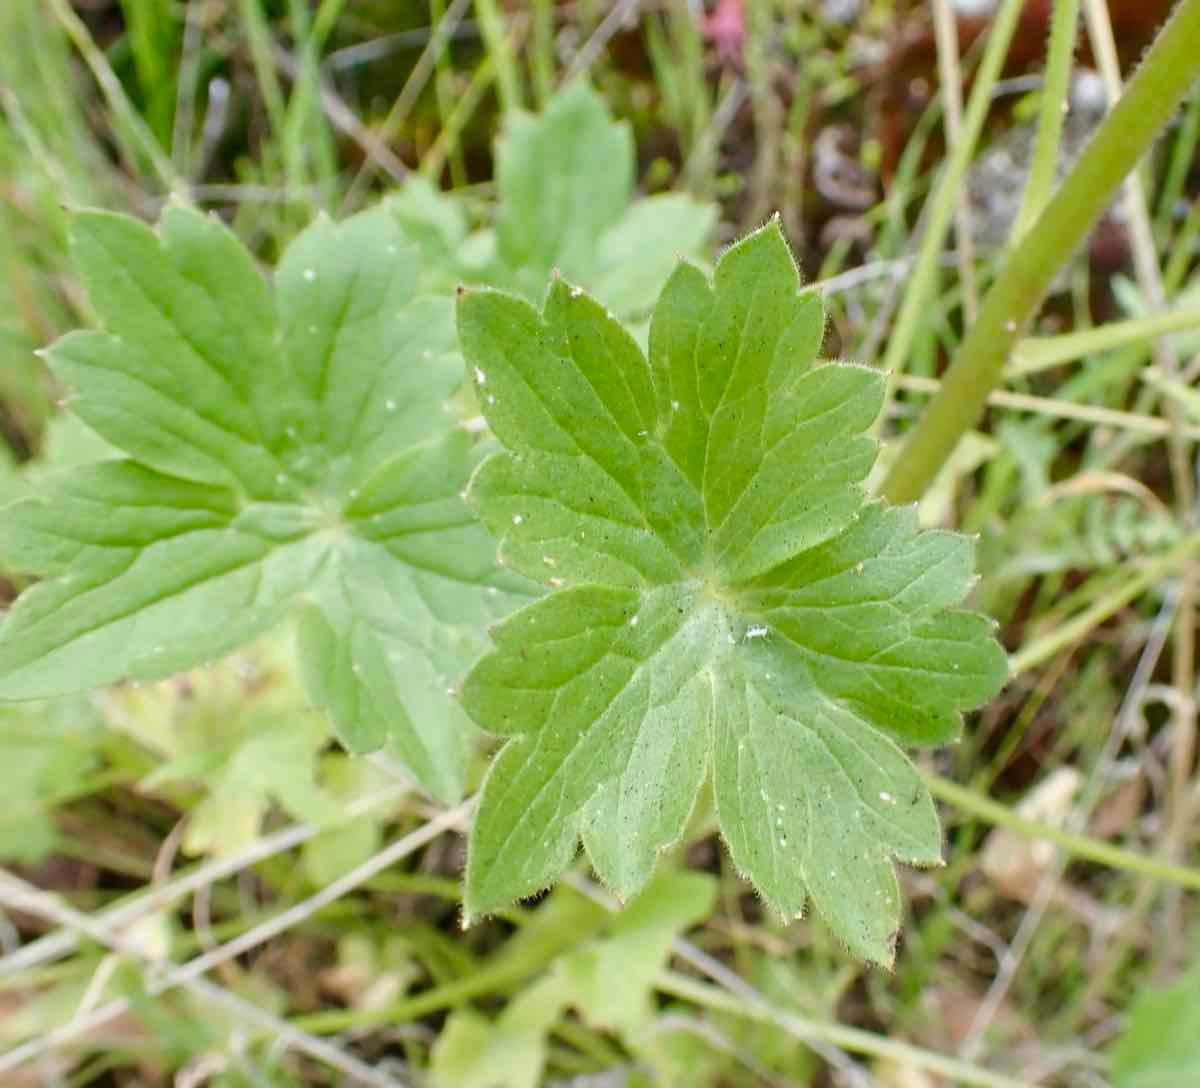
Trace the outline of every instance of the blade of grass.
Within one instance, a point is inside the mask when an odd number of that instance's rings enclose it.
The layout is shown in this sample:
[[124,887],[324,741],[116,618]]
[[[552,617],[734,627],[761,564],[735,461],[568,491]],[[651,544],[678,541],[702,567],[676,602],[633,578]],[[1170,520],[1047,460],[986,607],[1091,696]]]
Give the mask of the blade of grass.
[[520,74],[516,63],[514,51],[509,35],[509,29],[494,0],[475,0],[475,8],[481,34],[488,53],[492,57],[502,112],[506,114],[521,108],[523,103]]
[[160,146],[169,147],[173,132],[176,92],[177,51],[179,43],[178,27],[169,0],[120,0],[128,32],[135,69],[145,102],[145,117]]
[[1112,322],[1092,329],[1050,337],[1027,338],[1018,342],[1013,349],[1011,362],[1005,373],[1014,377],[1027,375],[1093,355],[1135,344],[1147,343],[1161,336],[1200,329],[1200,307],[1181,307],[1153,315],[1121,322]]
[[1081,640],[1156,583],[1177,571],[1183,563],[1200,553],[1200,533],[1194,533],[1168,552],[1148,562],[1139,570],[1131,574],[1081,613],[1045,634],[1037,637],[1009,657],[1010,673],[1014,677],[1040,665],[1074,643]]
[[[1171,433],[1171,425],[1160,417],[1106,408],[1100,405],[1078,403],[1068,400],[997,390],[988,394],[987,402],[989,406],[1027,412],[1054,418],[1080,421],[1098,427],[1108,427],[1157,438],[1167,438]],[[897,382],[897,387],[914,393],[937,395],[943,385],[938,380],[915,375],[901,375]],[[1200,428],[1187,428],[1187,436],[1200,439]]]
[[995,16],[969,99],[959,142],[952,147],[937,187],[930,200],[918,257],[890,336],[882,367],[889,374],[898,375],[905,367],[918,330],[926,318],[937,278],[939,256],[944,244],[955,203],[983,128],[996,84],[1023,6],[1023,0],[1004,0]]
[[1200,93],[1193,93],[1176,133],[1159,195],[1155,227],[1161,243],[1168,247],[1172,236],[1171,225],[1178,206],[1183,196],[1188,175],[1195,164],[1198,144],[1200,140]]
[[185,200],[189,200],[189,186],[177,172],[144,119],[130,101],[122,85],[84,23],[65,0],[48,0],[52,11],[93,75],[114,118],[113,133],[121,143],[127,159],[139,172],[143,163],[148,166],[166,192]]
[[273,59],[273,42],[269,23],[260,0],[239,0],[239,11],[246,36],[257,87],[262,98],[272,130],[277,135],[281,135],[286,128],[286,104]]
[[[948,147],[955,148],[962,138],[962,79],[958,44],[957,17],[949,0],[934,0],[932,6],[946,141]],[[963,318],[968,323],[974,321],[978,308],[978,287],[974,264],[974,243],[969,198],[966,187],[958,186],[954,195],[955,238],[959,277],[963,292]]]
[[485,94],[494,81],[494,69],[491,56],[484,56],[473,72],[471,79],[466,88],[459,96],[452,111],[446,119],[443,127],[434,142],[422,157],[419,173],[432,182],[436,182],[443,170],[447,157],[461,150],[461,135],[480,104]]
[[[450,120],[453,116],[460,93],[459,79],[455,72],[451,55],[451,39],[446,35],[435,52],[435,94],[440,124],[443,132],[448,128]],[[464,187],[468,182],[464,151],[460,141],[455,139],[448,150],[450,180],[452,188]],[[445,0],[431,0],[430,9],[431,22],[433,26],[439,25],[445,15]],[[441,175],[440,165],[438,171],[425,175],[435,180]],[[491,59],[485,56],[483,63],[488,63]],[[424,156],[420,167],[424,170]]]
[[[472,0],[453,0],[433,29],[428,41],[381,125],[377,129],[373,138],[379,146],[387,148],[400,130],[435,69],[436,59],[468,11]],[[363,190],[372,178],[376,164],[373,158],[368,157],[359,168],[342,198],[340,212],[344,214],[348,210],[358,205]]]
[[533,92],[539,109],[544,108],[555,91],[555,45],[554,41],[555,7],[553,0],[533,0],[533,41],[530,59]]
[[320,61],[325,44],[347,0],[323,0],[314,17],[310,17],[306,0],[289,0],[290,21],[293,39],[297,44],[298,61],[291,96],[287,105],[283,141],[283,154],[288,177],[294,182],[299,178],[303,189],[315,188],[326,195],[322,205],[328,212],[334,209],[333,190],[337,174],[337,164],[330,133],[321,104]]
[[1041,94],[1035,143],[1027,180],[1012,235],[1013,243],[1022,237],[1041,213],[1050,198],[1057,170],[1064,117],[1067,106],[1074,50],[1078,31],[1080,0],[1053,0],[1051,23],[1044,82]]

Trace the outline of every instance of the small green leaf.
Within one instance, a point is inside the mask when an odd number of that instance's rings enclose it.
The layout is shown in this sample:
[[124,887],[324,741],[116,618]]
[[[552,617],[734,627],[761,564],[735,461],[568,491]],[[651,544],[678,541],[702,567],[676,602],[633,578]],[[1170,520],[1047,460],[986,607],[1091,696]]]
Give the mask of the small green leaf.
[[1123,1032],[1111,1050],[1111,1071],[1114,1088],[1178,1088],[1200,1082],[1200,970],[1193,968],[1173,985],[1161,990],[1146,989],[1138,995],[1131,1006]]
[[249,253],[219,221],[172,205],[156,231],[124,216],[83,212],[72,219],[73,252],[104,331],[74,332],[50,350],[51,364],[73,392],[71,409],[112,448],[112,458],[43,478],[39,493],[0,514],[0,552],[14,568],[44,576],[14,606],[0,632],[0,698],[33,698],[82,690],[126,677],[154,679],[211,659],[276,624],[302,605],[301,667],[315,702],[327,705],[341,737],[356,752],[391,742],[419,779],[441,798],[457,798],[463,787],[467,719],[448,691],[481,648],[481,628],[525,592],[517,579],[496,576],[493,547],[460,496],[477,457],[470,438],[458,428],[451,396],[462,380],[450,300],[418,295],[419,259],[394,217],[382,208],[336,224],[324,217],[299,236],[280,260],[273,287],[263,278]]
[[632,203],[636,162],[633,136],[628,124],[613,121],[602,98],[584,81],[570,84],[549,102],[540,117],[520,112],[510,115],[497,149],[498,216],[495,247],[501,268],[491,282],[518,290],[528,298],[540,298],[548,276],[556,268],[565,279],[593,289],[599,299],[625,318],[649,309],[679,254],[697,254],[712,230],[714,209],[679,194],[652,197]]
[[656,976],[668,960],[672,943],[681,931],[705,918],[712,909],[716,891],[715,879],[705,874],[667,871],[657,875],[626,910],[615,916],[610,934],[567,954],[559,964],[570,986],[571,1001],[592,1025],[618,1030],[631,1040],[644,1033],[652,1018],[649,1002]]
[[546,1055],[546,1033],[559,1016],[566,1002],[567,986],[559,976],[551,973],[513,1000],[493,1023],[469,1008],[452,1013],[432,1050],[431,1071],[438,1088],[534,1088],[541,1083]]
[[330,740],[328,721],[310,709],[288,674],[287,639],[274,631],[232,659],[204,667],[167,682],[123,686],[104,694],[109,729],[127,733],[140,748],[162,760],[137,783],[144,792],[172,794],[177,783],[190,795],[199,789],[201,796],[189,815],[182,845],[191,853],[227,854],[236,851],[261,834],[274,805],[280,805],[295,818],[324,824],[334,822],[345,808],[316,776],[322,752]]
[[441,293],[452,291],[459,281],[458,268],[468,233],[467,217],[462,203],[454,194],[443,193],[422,176],[412,173],[398,191],[387,198],[386,204],[407,239],[421,249],[423,282],[427,289]]
[[629,125],[614,124],[602,100],[585,82],[577,81],[551,100],[540,117],[519,111],[508,118],[498,149],[496,181],[501,203],[496,232],[501,256],[537,290],[556,265],[568,279],[582,278],[593,266],[595,240],[624,214],[634,183],[634,140]]
[[981,704],[1001,687],[1008,669],[986,618],[956,608],[972,585],[970,542],[949,532],[919,533],[913,513],[868,502],[861,488],[876,449],[865,433],[880,408],[883,380],[875,370],[840,364],[814,365],[824,323],[818,298],[800,291],[798,274],[778,227],[772,224],[727,251],[710,286],[698,270],[683,264],[664,289],[651,326],[649,360],[598,303],[560,281],[551,288],[542,315],[518,299],[493,292],[469,292],[459,302],[459,333],[488,420],[505,449],[479,467],[469,493],[513,569],[558,590],[512,615],[493,631],[495,646],[465,681],[465,706],[480,726],[510,737],[487,777],[469,851],[466,902],[471,916],[540,890],[564,871],[581,837],[597,874],[623,898],[647,882],[659,853],[680,839],[706,772],[712,776],[720,826],[735,861],[774,908],[790,918],[810,899],[856,954],[887,963],[901,910],[892,859],[932,865],[940,858],[940,832],[930,796],[896,743],[937,744],[956,734],[962,709]]
[[[303,866],[309,881],[314,887],[323,888],[369,860],[382,848],[384,835],[384,813],[374,812],[360,815],[338,823],[305,842],[301,850]],[[333,797],[340,813],[356,799],[379,790],[387,783],[386,776],[366,761],[353,759],[340,752],[330,752],[321,759],[318,775],[321,786]]]
[[683,194],[662,194],[634,200],[635,150],[630,126],[614,121],[602,98],[584,82],[573,82],[553,97],[539,116],[519,111],[509,114],[496,150],[497,227],[468,233],[467,201],[453,193],[441,193],[424,178],[412,176],[384,203],[406,239],[419,247],[423,259],[422,286],[441,293],[461,283],[485,283],[540,300],[552,270],[591,290],[622,319],[642,320],[681,255],[705,256],[716,210]]
[[0,709],[0,787],[6,802],[0,817],[0,859],[32,863],[40,862],[60,842],[51,811],[56,801],[87,787],[88,775],[97,759],[98,741],[104,736],[102,722],[92,706],[83,699]]
[[316,756],[321,745],[327,741],[327,732],[312,714],[276,718],[265,714],[246,715],[242,734],[218,762],[189,767],[187,759],[162,765],[146,783],[151,786],[188,773],[204,782],[208,795],[192,810],[183,844],[189,852],[221,855],[236,852],[259,835],[272,802],[279,802],[294,818],[320,823],[334,821],[339,809],[333,798],[318,788],[315,779]]
[[0,444],[0,508],[24,496],[26,489],[26,484],[11,452],[6,444]]

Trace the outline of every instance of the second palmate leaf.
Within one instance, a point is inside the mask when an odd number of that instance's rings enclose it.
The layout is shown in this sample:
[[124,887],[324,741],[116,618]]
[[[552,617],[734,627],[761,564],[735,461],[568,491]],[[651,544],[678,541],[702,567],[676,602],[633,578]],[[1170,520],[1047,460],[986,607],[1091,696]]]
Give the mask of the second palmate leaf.
[[486,417],[504,449],[481,464],[468,496],[499,540],[502,561],[553,589],[493,630],[494,646],[464,682],[465,707],[481,726],[508,737],[486,780],[469,851],[466,896],[468,917],[541,890],[564,871],[582,840],[596,873],[621,897],[631,896],[650,879],[658,853],[679,841],[706,775],[710,775],[720,828],[735,863],[777,912],[795,917],[809,898],[850,950],[873,961],[889,962],[901,907],[892,859],[927,865],[940,860],[940,830],[930,795],[899,745],[944,743],[960,730],[962,710],[982,704],[1002,686],[1008,669],[988,618],[958,608],[973,582],[971,545],[961,534],[919,530],[913,509],[893,509],[869,500],[861,486],[877,451],[866,431],[880,410],[884,376],[868,367],[815,362],[825,324],[818,295],[804,291],[779,225],[772,223],[725,252],[711,285],[700,270],[681,263],[656,304],[647,359],[622,326],[581,290],[556,281],[540,314],[526,302],[495,291],[464,292],[458,304],[459,337]]

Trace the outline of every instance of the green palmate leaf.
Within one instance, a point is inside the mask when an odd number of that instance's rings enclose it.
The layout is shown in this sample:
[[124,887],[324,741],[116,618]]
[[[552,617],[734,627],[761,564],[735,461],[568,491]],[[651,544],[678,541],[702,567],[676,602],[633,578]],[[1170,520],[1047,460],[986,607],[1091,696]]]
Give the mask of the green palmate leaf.
[[486,781],[468,858],[467,914],[487,911],[544,887],[566,867],[581,837],[597,873],[621,896],[631,896],[649,879],[658,853],[680,838],[706,773],[711,773],[720,827],[736,863],[782,915],[798,915],[808,895],[851,950],[887,962],[900,911],[892,858],[930,865],[940,860],[940,832],[930,796],[898,745],[946,741],[960,728],[960,710],[985,702],[1006,678],[1006,662],[985,618],[956,608],[972,584],[970,544],[955,533],[918,531],[914,512],[868,502],[860,487],[876,452],[865,432],[880,408],[883,384],[878,371],[841,364],[813,365],[824,327],[819,298],[799,291],[799,276],[776,224],[730,248],[717,267],[714,285],[686,263],[671,277],[653,315],[648,361],[625,331],[583,292],[556,281],[540,314],[520,300],[493,292],[469,292],[459,302],[459,334],[489,422],[506,451],[486,460],[471,482],[470,497],[497,536],[504,562],[558,590],[511,616],[492,632],[496,647],[477,664],[465,682],[465,705],[478,724],[509,737]]
[[539,116],[518,111],[510,116],[496,150],[498,204],[495,230],[482,230],[469,237],[463,202],[453,194],[441,194],[422,178],[412,178],[385,203],[406,237],[419,246],[425,258],[424,283],[438,291],[461,282],[492,284],[538,299],[552,270],[590,289],[622,318],[638,318],[649,309],[680,254],[699,254],[716,219],[713,207],[680,194],[663,194],[633,201],[636,159],[632,132],[627,124],[615,122],[598,94],[584,82],[575,82],[556,95]]
[[636,158],[632,131],[627,124],[614,122],[601,97],[587,84],[577,80],[553,98],[540,117],[518,112],[510,118],[497,150],[497,186],[500,204],[497,225],[497,257],[506,273],[502,282],[519,288],[528,298],[540,295],[548,276],[555,268],[569,281],[593,288],[600,300],[624,316],[649,307],[674,265],[677,253],[691,253],[707,238],[713,223],[713,209],[677,194],[650,197],[632,204]]
[[336,225],[324,218],[302,234],[282,257],[272,289],[245,250],[218,220],[171,206],[156,232],[131,219],[102,213],[79,213],[71,223],[74,255],[103,330],[70,334],[48,353],[57,373],[74,391],[71,410],[117,451],[108,459],[41,480],[39,495],[10,507],[0,517],[0,549],[8,563],[45,579],[22,596],[0,630],[0,698],[32,698],[76,691],[129,676],[149,680],[210,659],[275,624],[296,605],[303,605],[301,661],[313,698],[330,709],[340,736],[356,752],[391,742],[425,786],[447,799],[462,791],[466,718],[446,692],[478,649],[478,627],[509,606],[508,585],[495,576],[489,540],[458,495],[477,458],[469,438],[457,430],[450,396],[460,380],[450,302],[418,295],[419,259],[390,214],[380,209]]

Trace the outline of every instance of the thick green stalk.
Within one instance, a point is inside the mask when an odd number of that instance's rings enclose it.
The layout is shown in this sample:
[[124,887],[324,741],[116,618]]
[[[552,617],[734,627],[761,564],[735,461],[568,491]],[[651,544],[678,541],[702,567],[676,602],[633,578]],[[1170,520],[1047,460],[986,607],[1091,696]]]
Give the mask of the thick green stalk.
[[963,434],[975,424],[1012,348],[1035,311],[1058,270],[1075,251],[1126,175],[1133,169],[1176,108],[1200,70],[1200,0],[1182,0],[1129,85],[1037,221],[1012,252],[985,299],[979,317],[963,341],[937,395],[932,400],[884,482],[882,493],[894,503],[915,501],[933,479]]

